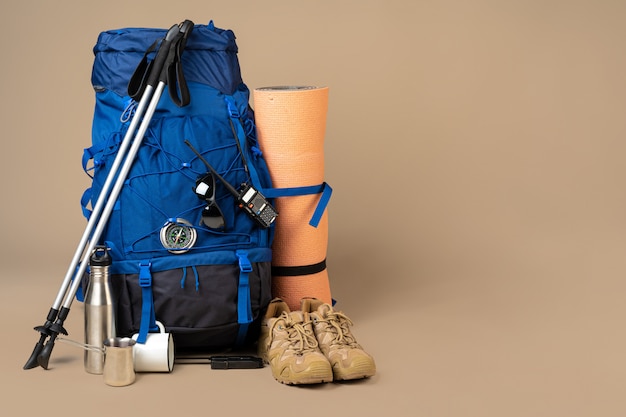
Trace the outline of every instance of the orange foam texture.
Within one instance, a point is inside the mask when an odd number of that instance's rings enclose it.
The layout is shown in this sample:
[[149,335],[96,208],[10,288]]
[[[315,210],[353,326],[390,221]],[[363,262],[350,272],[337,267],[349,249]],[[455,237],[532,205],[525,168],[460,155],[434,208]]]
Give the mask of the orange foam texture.
[[[328,106],[328,87],[270,87],[253,90],[253,101],[258,140],[269,168],[273,186],[280,188],[318,185],[324,182],[324,144]],[[326,259],[328,242],[328,213],[324,213],[318,227],[309,226],[309,222],[319,200],[319,195],[302,196],[277,198],[275,203],[279,214],[276,220],[272,265],[281,267],[304,266],[318,263]],[[300,299],[304,297],[316,297],[327,303],[332,302],[328,272],[324,271],[313,274],[297,276],[272,276],[272,296],[282,298],[293,309],[299,309]]]

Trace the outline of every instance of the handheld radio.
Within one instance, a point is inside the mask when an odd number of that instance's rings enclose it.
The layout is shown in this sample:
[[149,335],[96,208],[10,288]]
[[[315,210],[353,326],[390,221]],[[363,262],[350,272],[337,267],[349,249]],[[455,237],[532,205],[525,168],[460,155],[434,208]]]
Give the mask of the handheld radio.
[[215,177],[221,181],[229,192],[235,197],[239,207],[245,210],[251,218],[255,220],[259,225],[265,228],[270,227],[277,217],[278,213],[265,197],[256,189],[247,183],[242,184],[240,190],[235,189],[231,184],[224,179],[192,145],[188,140],[183,141],[198,157],[207,167]]

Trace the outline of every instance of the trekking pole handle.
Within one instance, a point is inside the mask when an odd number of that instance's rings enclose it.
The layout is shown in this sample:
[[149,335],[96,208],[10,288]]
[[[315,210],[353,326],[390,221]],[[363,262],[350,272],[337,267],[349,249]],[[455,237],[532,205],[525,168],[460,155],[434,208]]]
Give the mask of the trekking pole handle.
[[190,20],[185,20],[179,25],[180,29],[180,32],[183,34],[182,45],[181,49],[184,49],[186,42],[194,27],[194,23]]
[[[190,97],[188,87],[182,70],[181,57],[194,25],[192,21],[187,20],[183,22],[172,26],[160,41],[155,41],[146,52],[129,81],[128,88],[128,93],[130,97],[136,100],[141,97],[148,85],[155,89],[159,83],[170,84],[170,97],[175,104],[180,107],[190,104]],[[156,49],[158,44],[158,49],[153,60],[149,62],[148,55]]]
[[[179,25],[179,30],[180,36],[171,46],[171,50],[167,58],[160,81],[166,82],[169,87],[169,94],[171,99],[177,106],[182,107],[190,103],[190,96],[187,84],[184,75],[181,56],[186,46],[187,40],[191,33],[194,26],[193,21],[186,20]],[[162,77],[168,77],[165,79]]]
[[185,47],[187,40],[193,29],[193,22],[186,20],[182,23],[171,27],[162,41],[153,64],[153,69],[148,80],[148,85],[156,86],[160,82],[167,82],[167,74],[173,64],[179,62],[181,54]]
[[172,44],[181,36],[180,29],[180,25],[176,24],[170,28],[163,39],[152,64],[151,72],[148,76],[147,85],[154,87],[161,81],[165,81],[163,68],[164,69],[172,51]]

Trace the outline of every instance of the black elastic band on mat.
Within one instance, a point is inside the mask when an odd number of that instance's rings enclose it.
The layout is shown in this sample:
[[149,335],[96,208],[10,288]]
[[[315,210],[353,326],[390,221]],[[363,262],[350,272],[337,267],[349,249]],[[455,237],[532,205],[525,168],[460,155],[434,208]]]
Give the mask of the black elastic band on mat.
[[309,265],[305,266],[296,266],[286,267],[272,266],[271,270],[273,276],[293,276],[310,275],[318,273],[324,271],[326,268],[326,258],[324,260],[316,264]]

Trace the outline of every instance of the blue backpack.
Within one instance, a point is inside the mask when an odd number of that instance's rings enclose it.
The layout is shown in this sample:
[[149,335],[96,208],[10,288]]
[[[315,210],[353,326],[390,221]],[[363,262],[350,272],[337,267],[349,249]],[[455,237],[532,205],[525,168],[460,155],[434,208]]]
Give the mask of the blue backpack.
[[[159,330],[156,323],[160,321],[173,336],[177,348],[219,348],[239,346],[256,341],[261,318],[271,298],[271,246],[273,235],[272,212],[269,219],[257,219],[247,206],[256,203],[254,190],[271,190],[270,175],[256,139],[253,112],[249,105],[249,89],[242,81],[233,31],[216,28],[212,22],[207,25],[195,25],[181,58],[182,73],[177,76],[188,85],[190,104],[180,107],[163,93],[101,239],[109,249],[113,262],[110,268],[112,288],[115,295],[117,334],[125,337],[139,332],[138,342],[144,341],[148,332]],[[143,59],[153,53],[151,46],[165,35],[166,29],[126,28],[101,33],[95,46],[92,82],[96,94],[91,147],[84,151],[83,167],[93,180],[82,199],[83,212],[87,218],[101,190],[138,102],[128,94],[129,81]]]

